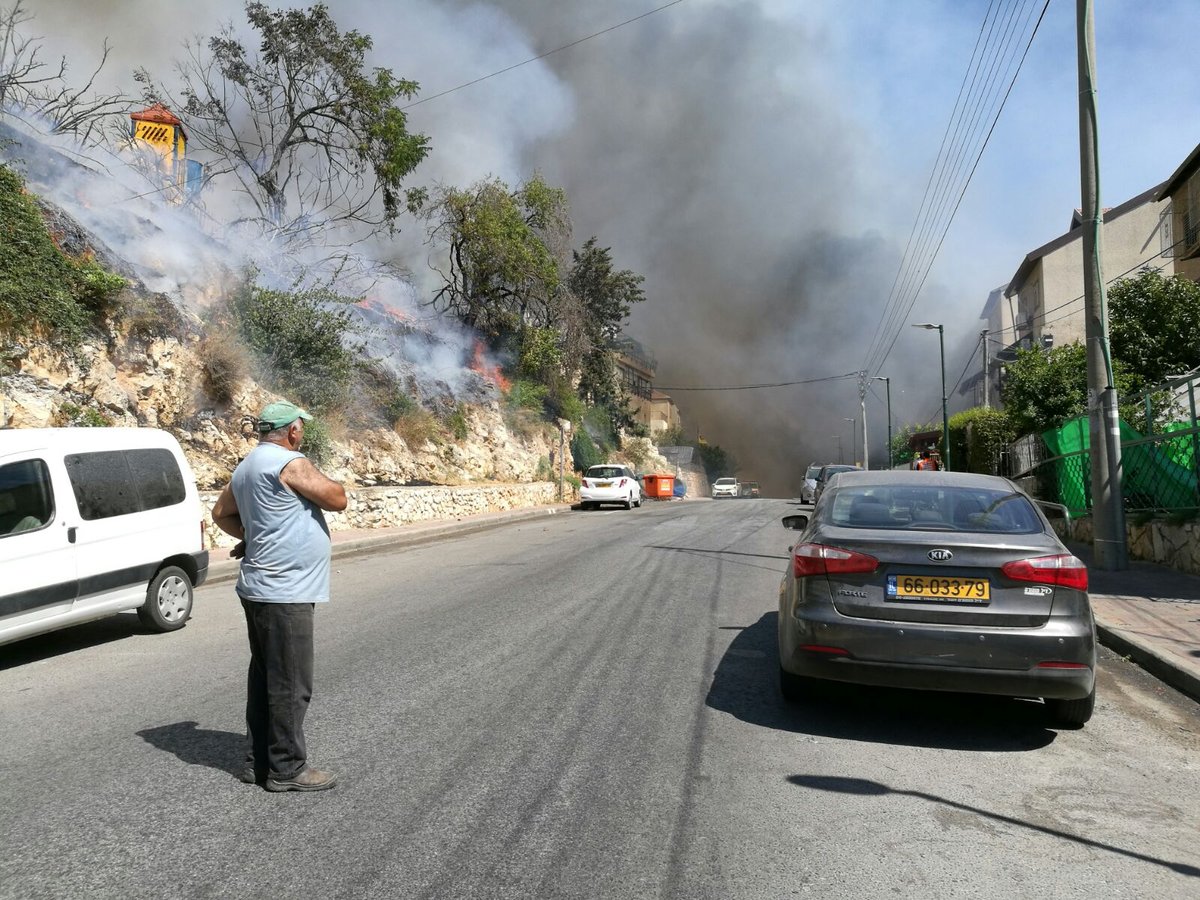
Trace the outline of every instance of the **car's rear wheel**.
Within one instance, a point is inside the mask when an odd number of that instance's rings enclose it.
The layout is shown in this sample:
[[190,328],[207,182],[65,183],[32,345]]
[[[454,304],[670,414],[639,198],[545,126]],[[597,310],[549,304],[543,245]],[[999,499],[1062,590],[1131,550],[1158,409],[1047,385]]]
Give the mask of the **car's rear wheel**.
[[632,494],[629,494],[624,502],[624,508],[627,510],[631,510],[633,507],[633,498]]
[[1047,712],[1052,722],[1058,726],[1075,728],[1082,727],[1093,716],[1095,701],[1095,686],[1085,698],[1071,699],[1045,699]]
[[149,586],[145,603],[137,610],[139,618],[144,625],[156,631],[167,632],[182,628],[190,616],[193,600],[191,580],[184,570],[175,566],[166,566],[156,574]]
[[788,703],[798,703],[812,699],[814,692],[813,679],[808,678],[788,672],[780,666],[779,671],[779,685],[782,696]]

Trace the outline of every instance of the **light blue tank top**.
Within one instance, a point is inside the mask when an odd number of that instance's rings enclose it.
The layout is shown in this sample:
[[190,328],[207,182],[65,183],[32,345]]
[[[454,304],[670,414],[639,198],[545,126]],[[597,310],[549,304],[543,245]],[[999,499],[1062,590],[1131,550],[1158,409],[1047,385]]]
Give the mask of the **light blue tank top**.
[[260,602],[327,602],[329,598],[330,564],[331,549],[329,532],[322,510],[310,501],[292,492],[280,481],[280,473],[287,463],[304,456],[301,452],[288,450],[275,443],[259,443],[236,468],[232,477],[232,490],[245,532],[246,552],[241,564],[236,590],[241,597]]

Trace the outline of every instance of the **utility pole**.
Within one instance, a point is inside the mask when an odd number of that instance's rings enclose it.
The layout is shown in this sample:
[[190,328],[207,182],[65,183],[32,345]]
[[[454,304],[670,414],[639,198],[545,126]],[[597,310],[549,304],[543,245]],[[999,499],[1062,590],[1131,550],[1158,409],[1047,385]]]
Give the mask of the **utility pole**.
[[843,464],[844,462],[842,441],[842,437],[840,433],[835,435],[838,443],[838,456],[839,464]]
[[869,453],[867,433],[867,421],[865,399],[869,382],[866,370],[858,372],[859,378],[860,410],[862,423],[862,434],[863,468],[869,471]]
[[988,343],[988,329],[984,329],[981,333],[981,339],[983,347],[983,406],[990,409],[990,353]]
[[1102,263],[1103,248],[1102,233],[1103,222],[1098,173],[1098,133],[1094,57],[1094,24],[1091,0],[1077,0],[1077,40],[1081,173],[1082,240],[1085,300],[1085,332],[1087,363],[1088,401],[1095,565],[1102,570],[1124,570],[1129,568],[1122,486],[1122,468],[1117,393],[1113,379]]

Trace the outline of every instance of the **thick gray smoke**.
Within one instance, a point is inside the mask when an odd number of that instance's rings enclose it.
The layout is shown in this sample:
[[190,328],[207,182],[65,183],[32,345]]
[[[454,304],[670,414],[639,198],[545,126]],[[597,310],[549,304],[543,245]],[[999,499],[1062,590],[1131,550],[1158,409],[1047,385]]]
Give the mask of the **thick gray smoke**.
[[[899,249],[863,211],[885,180],[877,170],[882,151],[841,101],[823,26],[783,0],[690,0],[533,64],[410,109],[410,125],[432,137],[432,154],[410,178],[413,184],[464,184],[492,174],[515,184],[537,169],[569,193],[577,244],[593,233],[613,249],[617,265],[646,274],[647,302],[635,310],[629,331],[659,360],[658,382],[665,387],[792,381],[846,373],[860,368],[899,261]],[[596,3],[532,0],[377,2],[329,0],[338,24],[372,34],[375,63],[420,82],[426,97],[550,50],[658,6],[649,0],[612,0]],[[728,392],[672,392],[689,430],[734,452],[743,477],[760,481],[768,494],[792,496],[807,462],[835,457],[839,432],[849,458],[851,427],[842,419],[858,411],[856,385],[847,380],[768,390]],[[51,50],[90,61],[105,34],[114,47],[107,75],[129,90],[131,69],[140,64],[166,76],[184,37],[213,34],[224,21],[244,22],[240,1],[215,0],[190,8],[191,19],[182,26],[177,7],[152,0],[38,0],[31,8]],[[427,258],[418,223],[405,223],[398,245],[416,281],[416,296],[426,289]],[[937,388],[904,394],[893,384],[895,420],[926,416]],[[919,353],[936,377],[936,347],[924,336],[902,338],[888,368],[899,369],[902,352]],[[885,423],[882,403],[871,397],[872,455],[882,455]],[[395,257],[396,244],[377,252]]]

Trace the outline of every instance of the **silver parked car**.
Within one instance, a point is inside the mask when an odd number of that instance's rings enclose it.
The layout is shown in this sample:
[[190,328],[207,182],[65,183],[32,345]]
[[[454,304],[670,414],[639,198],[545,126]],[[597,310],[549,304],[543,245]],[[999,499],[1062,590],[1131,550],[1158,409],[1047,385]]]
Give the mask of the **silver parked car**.
[[810,504],[815,503],[816,495],[816,479],[823,465],[814,463],[808,466],[802,483],[800,495],[801,502]]
[[1085,565],[1065,548],[1038,507],[1011,482],[997,477],[950,472],[864,471],[840,473],[824,492],[811,516],[785,516],[784,526],[803,531],[791,552],[791,564],[780,586],[778,632],[781,690],[789,700],[801,699],[812,679],[906,688],[1044,698],[1050,717],[1059,725],[1082,726],[1092,715],[1095,698],[1096,640]]

